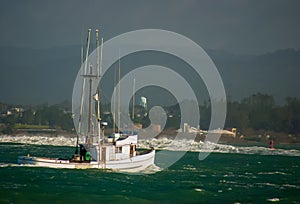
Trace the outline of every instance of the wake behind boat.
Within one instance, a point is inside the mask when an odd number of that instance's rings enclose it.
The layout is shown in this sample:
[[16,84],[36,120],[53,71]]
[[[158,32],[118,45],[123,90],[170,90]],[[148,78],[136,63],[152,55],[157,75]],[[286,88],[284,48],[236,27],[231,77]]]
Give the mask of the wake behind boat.
[[[147,169],[148,166],[154,165],[155,150],[152,148],[146,150],[138,151],[136,147],[138,142],[138,135],[133,131],[126,133],[119,130],[106,137],[104,135],[104,129],[107,124],[106,122],[101,122],[100,111],[100,88],[94,83],[100,81],[101,77],[102,55],[102,47],[99,46],[99,31],[96,30],[97,61],[94,66],[88,61],[90,42],[91,28],[88,33],[85,63],[81,63],[84,68],[81,77],[83,78],[80,110],[77,131],[77,140],[74,154],[72,158],[66,159],[54,158],[36,157],[28,155],[18,157],[18,164],[42,167],[57,168],[82,169],[94,168],[99,169],[110,169],[115,171],[138,172]],[[79,144],[79,137],[85,137],[85,144]],[[89,83],[85,83],[87,78]],[[103,44],[103,38],[100,43]],[[94,112],[97,108],[97,113]],[[120,113],[119,115],[118,120],[120,119]],[[97,90],[95,94],[94,90]]]

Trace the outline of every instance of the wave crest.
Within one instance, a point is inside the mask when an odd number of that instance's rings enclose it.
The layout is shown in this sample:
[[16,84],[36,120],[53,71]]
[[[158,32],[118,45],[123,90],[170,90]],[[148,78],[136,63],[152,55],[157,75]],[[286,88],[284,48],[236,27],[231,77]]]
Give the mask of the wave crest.
[[[146,148],[153,147],[158,150],[180,151],[203,152],[229,153],[251,154],[268,155],[273,155],[296,156],[300,156],[300,150],[294,149],[279,149],[271,150],[267,147],[257,146],[236,146],[225,144],[218,144],[210,142],[196,142],[192,140],[180,139],[182,140],[177,140],[166,138],[154,138],[150,140],[143,139],[139,141],[138,148]],[[29,144],[42,145],[65,146],[75,146],[76,142],[76,137],[64,136],[60,135],[56,136],[38,136],[18,135],[16,136],[4,135],[0,138],[0,142],[9,143],[18,143]]]

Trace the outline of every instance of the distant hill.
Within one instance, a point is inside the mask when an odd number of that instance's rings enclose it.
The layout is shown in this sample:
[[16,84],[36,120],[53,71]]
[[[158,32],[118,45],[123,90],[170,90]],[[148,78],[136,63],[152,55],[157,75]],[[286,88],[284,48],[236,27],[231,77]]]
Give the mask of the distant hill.
[[278,103],[282,103],[287,96],[300,97],[299,89],[300,85],[299,76],[300,78],[300,51],[298,50],[286,49],[288,50],[279,50],[275,52],[257,56],[252,55],[241,55],[237,56],[224,54],[216,52],[211,52],[210,56],[214,61],[219,70],[220,74],[222,75],[227,94],[230,97],[234,99],[240,99],[247,96],[247,95],[259,92],[273,95]]
[[[22,104],[59,103],[66,100],[71,101],[72,90],[75,79],[80,66],[80,46],[69,46],[44,49],[17,48],[11,47],[0,47],[0,101],[9,103]],[[282,103],[285,97],[290,96],[300,98],[300,94],[299,90],[300,84],[300,50],[280,50],[275,52],[257,56],[253,55],[234,55],[223,51],[211,50],[207,49],[206,51],[215,63],[223,79],[227,95],[230,100],[239,100],[254,93],[260,92],[273,95],[278,103]],[[189,82],[197,87],[199,81],[182,61],[166,55],[157,54],[158,53],[139,53],[126,57],[122,62],[122,74],[135,67],[151,64],[158,64],[173,68],[185,77]],[[206,101],[208,96],[203,84],[200,83],[198,97]],[[106,75],[114,75],[112,71]],[[161,102],[169,101],[162,98]],[[109,82],[104,80],[104,84]]]

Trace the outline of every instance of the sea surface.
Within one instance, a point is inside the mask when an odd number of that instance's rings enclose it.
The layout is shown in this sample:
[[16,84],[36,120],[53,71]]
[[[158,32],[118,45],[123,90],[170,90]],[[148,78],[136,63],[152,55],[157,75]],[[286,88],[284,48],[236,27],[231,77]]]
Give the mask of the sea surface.
[[[220,145],[214,147],[214,151],[204,160],[199,160],[200,145],[197,152],[194,142],[192,147],[178,162],[167,168],[153,171],[149,170],[147,174],[136,175],[91,169],[85,170],[59,169],[17,166],[17,156],[30,154],[35,156],[68,157],[73,154],[75,148],[68,146],[60,146],[33,144],[26,144],[22,143],[0,142],[0,203],[274,203],[300,203],[300,147],[283,146],[272,151],[265,147],[253,146],[244,146]],[[152,141],[157,147],[158,151],[167,151],[171,154],[178,151],[163,149],[167,139]],[[186,140],[179,144],[186,145]],[[152,142],[146,141],[145,145]]]

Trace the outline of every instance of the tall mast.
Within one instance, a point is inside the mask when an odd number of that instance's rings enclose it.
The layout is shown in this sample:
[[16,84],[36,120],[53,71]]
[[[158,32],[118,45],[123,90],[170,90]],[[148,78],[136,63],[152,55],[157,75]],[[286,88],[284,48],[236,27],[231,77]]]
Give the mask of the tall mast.
[[96,35],[95,33],[96,37],[96,44],[97,58],[97,63],[96,61],[97,67],[97,77],[100,78],[100,59],[99,44],[99,31],[100,30],[96,29]]
[[[100,107],[101,109],[100,104],[100,85],[102,74],[102,61],[103,57],[102,59],[103,53],[103,38],[101,38],[101,47],[100,54],[99,71],[100,73],[99,78],[98,95],[98,132],[99,135],[98,142],[100,146],[101,138],[101,116]],[[102,136],[103,138],[103,142],[104,140],[104,132]]]
[[[82,123],[81,121],[82,119],[83,107],[85,92],[85,77],[83,77],[83,81],[81,97],[81,103],[80,110],[79,121],[78,134],[81,134]],[[90,43],[90,37],[91,29],[88,29],[87,44],[85,60],[84,68],[83,72],[83,76],[86,75],[88,60],[89,49]],[[84,142],[87,142],[87,138],[86,136],[86,141]]]
[[[113,94],[114,94],[113,97],[113,117],[115,121],[116,118],[116,91],[114,91]],[[116,68],[115,66],[114,73],[114,87],[116,87]],[[115,134],[116,130],[116,123],[114,120],[113,127],[113,131]]]
[[134,110],[135,106],[134,108],[135,104],[135,77],[133,80],[133,92],[132,107],[132,120],[134,124]]
[[[81,120],[82,114],[80,113],[79,117],[78,132],[76,139],[76,147],[75,154],[78,154],[78,149],[79,139],[79,135],[81,131]],[[81,55],[80,66],[84,65],[83,64],[83,46],[81,46]],[[82,111],[82,103],[81,106],[80,111]],[[84,87],[83,85],[82,90],[83,92]]]
[[119,57],[118,72],[118,132],[120,132],[120,125],[121,127],[120,122],[120,49],[119,52]]
[[91,141],[90,140],[90,139],[92,135],[92,128],[93,130],[92,125],[93,124],[92,117],[92,82],[93,72],[93,68],[90,64],[90,71],[89,75],[86,76],[89,77],[89,96],[88,105],[89,105],[88,107],[89,111],[88,118],[88,132],[87,136],[88,142],[88,148],[89,146]]
[[135,103],[135,77],[133,80],[133,91],[132,106],[132,124],[133,122],[132,129],[132,134],[134,134],[134,127],[135,129],[134,124],[134,117]]
[[[100,146],[101,136],[101,124],[100,107],[100,89],[98,84],[96,97],[97,105],[97,125],[98,139],[98,143]],[[100,62],[101,64],[102,60],[99,56],[99,31],[100,30],[96,29],[96,40],[97,58],[97,71],[98,69],[97,78],[99,79],[99,83],[100,83],[101,71],[100,66],[101,68]]]
[[100,57],[100,78],[102,74],[102,64],[103,50],[103,38],[101,38],[101,44]]

